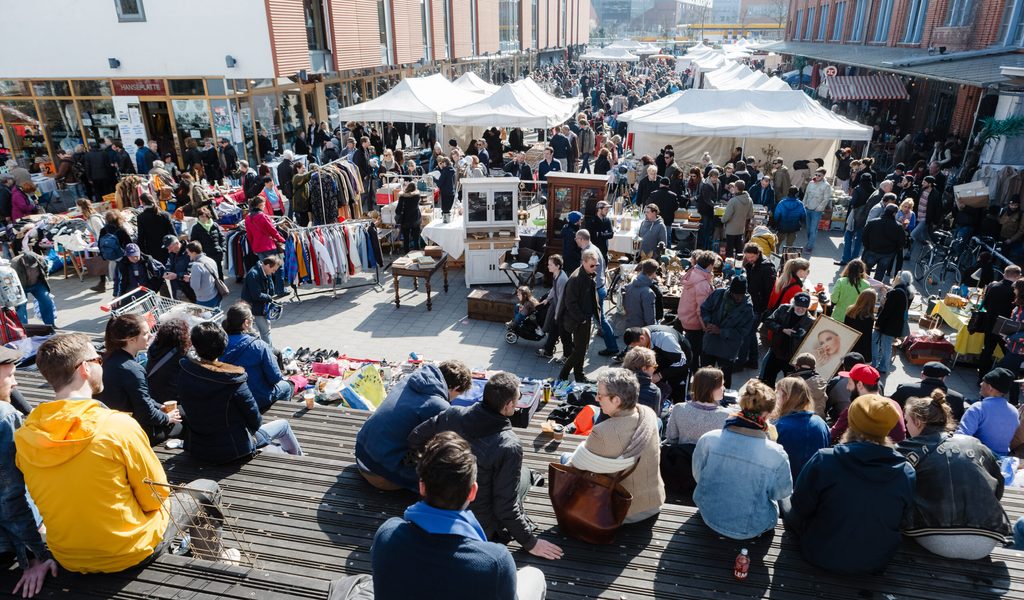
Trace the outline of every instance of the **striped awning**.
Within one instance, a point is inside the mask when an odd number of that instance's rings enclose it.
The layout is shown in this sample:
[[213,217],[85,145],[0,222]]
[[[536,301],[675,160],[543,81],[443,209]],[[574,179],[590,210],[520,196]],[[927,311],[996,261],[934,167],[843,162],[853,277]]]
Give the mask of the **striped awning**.
[[909,96],[904,85],[898,76],[877,74],[875,75],[853,76],[834,76],[824,78],[827,85],[827,94],[829,98],[837,101],[856,100],[907,100]]

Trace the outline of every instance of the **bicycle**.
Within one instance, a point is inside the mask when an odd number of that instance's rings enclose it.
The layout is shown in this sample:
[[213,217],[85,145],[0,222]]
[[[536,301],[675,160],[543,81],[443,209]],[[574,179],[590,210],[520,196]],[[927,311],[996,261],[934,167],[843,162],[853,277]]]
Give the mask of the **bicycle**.
[[951,232],[939,230],[931,234],[932,241],[925,242],[926,249],[922,253],[918,260],[914,266],[913,273],[915,280],[920,281],[932,267],[945,259],[949,253],[952,236]]
[[981,251],[985,248],[985,241],[991,241],[991,238],[972,238],[960,237],[953,240],[946,252],[946,258],[941,262],[930,267],[926,272],[924,278],[925,293],[929,296],[940,296],[962,283],[964,269],[969,268],[976,264]]

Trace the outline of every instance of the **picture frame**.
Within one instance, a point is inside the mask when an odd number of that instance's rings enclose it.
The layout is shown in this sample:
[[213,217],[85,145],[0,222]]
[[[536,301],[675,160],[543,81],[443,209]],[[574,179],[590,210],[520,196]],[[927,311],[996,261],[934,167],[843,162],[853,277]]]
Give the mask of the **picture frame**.
[[814,355],[817,362],[816,369],[819,375],[826,380],[835,375],[842,363],[843,357],[853,349],[862,334],[858,331],[823,314],[818,316],[793,356],[793,360],[801,354],[806,353]]

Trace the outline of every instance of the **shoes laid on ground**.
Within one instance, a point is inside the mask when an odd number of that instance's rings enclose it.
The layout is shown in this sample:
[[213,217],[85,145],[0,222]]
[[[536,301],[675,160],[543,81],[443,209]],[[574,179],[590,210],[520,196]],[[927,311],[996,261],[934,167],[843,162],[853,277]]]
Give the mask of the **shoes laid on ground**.
[[536,349],[536,354],[541,357],[546,358],[551,358],[554,356],[553,353],[547,353],[543,348],[540,348]]
[[220,562],[236,565],[240,564],[241,556],[240,550],[236,548],[224,548],[220,555]]
[[575,380],[576,383],[585,384],[595,384],[596,382],[595,380],[585,377],[584,378]]
[[620,364],[623,362],[624,358],[625,352],[621,352],[612,357],[612,362],[615,364]]
[[605,349],[600,351],[597,353],[601,356],[607,357],[611,356],[615,356],[620,352],[617,350]]

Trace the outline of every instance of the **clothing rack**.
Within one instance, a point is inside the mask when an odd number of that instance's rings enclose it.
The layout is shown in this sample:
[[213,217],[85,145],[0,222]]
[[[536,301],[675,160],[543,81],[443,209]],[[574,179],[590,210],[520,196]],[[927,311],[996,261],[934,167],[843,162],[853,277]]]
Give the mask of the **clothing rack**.
[[[347,155],[346,157],[339,158],[324,164],[318,165],[318,172],[325,167],[338,163],[347,162],[352,162]],[[320,174],[317,179],[320,190],[320,196],[321,210],[323,214],[326,214],[323,196],[322,174]],[[360,202],[355,203],[355,208],[358,213],[358,216],[362,217],[362,206]]]
[[[338,290],[343,289],[352,289],[369,286],[373,286],[378,291],[384,291],[384,287],[381,282],[380,264],[374,267],[374,277],[372,281],[365,281],[351,285],[339,285],[335,277],[331,289],[331,300],[336,299]],[[348,225],[367,223],[374,223],[373,219],[350,219],[343,222],[304,227],[294,226],[286,230],[290,232],[300,232],[322,229],[338,228]],[[301,302],[302,298],[320,294],[326,291],[326,288],[315,290],[300,294],[298,284],[292,284],[293,302]]]

